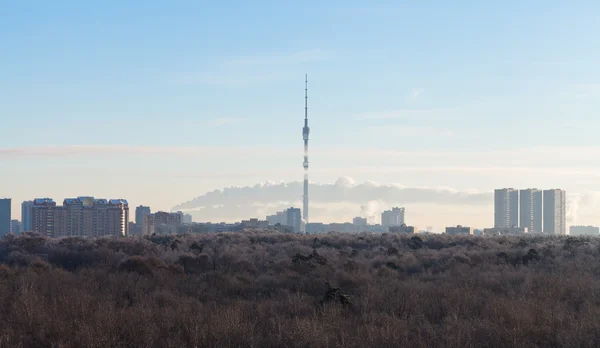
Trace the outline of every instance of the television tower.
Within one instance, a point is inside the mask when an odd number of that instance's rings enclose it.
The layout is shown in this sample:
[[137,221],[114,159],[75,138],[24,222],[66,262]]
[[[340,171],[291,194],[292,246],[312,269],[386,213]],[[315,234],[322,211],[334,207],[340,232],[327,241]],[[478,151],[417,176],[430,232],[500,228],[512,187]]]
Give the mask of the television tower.
[[307,103],[308,99],[307,92],[307,75],[305,75],[305,115],[303,131],[304,151],[304,160],[303,164],[304,170],[304,179],[303,202],[303,219],[304,223],[303,232],[308,233],[309,212],[308,181],[308,170],[309,166],[308,157],[308,143],[310,130],[308,126],[308,108]]

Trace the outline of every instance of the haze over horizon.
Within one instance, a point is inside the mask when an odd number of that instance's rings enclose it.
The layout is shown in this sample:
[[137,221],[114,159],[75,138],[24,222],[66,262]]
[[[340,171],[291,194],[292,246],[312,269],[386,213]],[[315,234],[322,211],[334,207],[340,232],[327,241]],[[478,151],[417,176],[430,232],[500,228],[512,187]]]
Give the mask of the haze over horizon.
[[[567,189],[570,223],[600,225],[596,212],[600,209],[600,147],[597,136],[600,95],[600,49],[595,36],[600,30],[600,3],[589,1],[508,1],[496,3],[448,2],[405,4],[389,1],[369,2],[345,1],[282,3],[270,1],[213,3],[185,1],[135,3],[58,1],[29,3],[0,2],[0,40],[4,47],[0,60],[0,110],[3,134],[0,140],[0,196],[13,198],[13,218],[20,218],[20,201],[41,197],[63,198],[83,195],[128,199],[131,206],[148,205],[154,210],[167,210],[199,197],[205,206],[225,206],[208,212],[217,220],[232,221],[252,212],[270,214],[286,204],[301,206],[304,74],[308,72],[309,86],[311,221],[347,221],[354,216],[395,205],[407,206],[407,221],[423,228],[457,224],[491,227],[493,189],[505,187]],[[340,186],[335,201],[325,201],[325,191]],[[223,203],[225,190],[232,199]],[[352,200],[340,193],[353,192]]]

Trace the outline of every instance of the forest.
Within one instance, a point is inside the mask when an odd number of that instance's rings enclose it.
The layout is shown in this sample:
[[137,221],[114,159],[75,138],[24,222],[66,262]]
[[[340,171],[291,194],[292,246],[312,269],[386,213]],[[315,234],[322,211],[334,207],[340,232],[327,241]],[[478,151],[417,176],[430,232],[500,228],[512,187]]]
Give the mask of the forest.
[[354,347],[600,347],[600,242],[597,238],[536,236],[485,237],[434,235],[354,234],[299,235],[260,231],[247,231],[242,233],[232,233],[88,239],[78,238],[48,239],[37,234],[6,235],[0,242],[0,347]]

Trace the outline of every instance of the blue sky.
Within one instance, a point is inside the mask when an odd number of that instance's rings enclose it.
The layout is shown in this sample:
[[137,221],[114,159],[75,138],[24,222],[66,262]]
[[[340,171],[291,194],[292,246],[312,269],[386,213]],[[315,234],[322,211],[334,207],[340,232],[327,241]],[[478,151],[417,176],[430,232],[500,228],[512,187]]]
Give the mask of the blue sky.
[[[46,195],[58,198],[87,194],[127,198],[135,205],[144,203],[163,210],[211,190],[231,186],[246,186],[269,180],[302,180],[302,158],[303,76],[309,74],[311,180],[330,183],[345,175],[359,182],[399,183],[408,187],[447,187],[462,191],[485,191],[504,186],[564,187],[575,195],[592,196],[600,190],[599,163],[600,148],[596,135],[600,102],[600,43],[600,4],[594,1],[418,1],[312,1],[294,2],[272,1],[5,1],[0,3],[0,113],[3,135],[0,139],[0,178],[5,184],[0,193],[18,201]],[[485,207],[482,219],[473,223],[484,224],[491,210]],[[322,219],[346,219],[335,213]],[[592,213],[582,220],[594,223]]]

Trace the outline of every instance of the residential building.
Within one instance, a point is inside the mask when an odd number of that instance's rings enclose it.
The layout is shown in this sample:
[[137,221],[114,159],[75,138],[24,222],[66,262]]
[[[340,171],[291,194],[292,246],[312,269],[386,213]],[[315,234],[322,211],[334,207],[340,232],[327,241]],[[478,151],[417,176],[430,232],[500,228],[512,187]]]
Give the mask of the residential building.
[[455,226],[457,227],[446,227],[445,232],[446,234],[455,235],[473,235],[473,228],[459,225]]
[[28,232],[32,230],[32,213],[33,201],[24,201],[21,205],[21,232]]
[[367,218],[359,217],[354,217],[352,223],[354,227],[354,231],[352,232],[357,232],[357,233],[365,231],[368,223]]
[[390,210],[384,211],[381,215],[381,225],[385,227],[394,226],[399,226],[405,223],[405,208],[401,207],[395,207]]
[[285,210],[285,215],[286,225],[291,227],[294,233],[300,233],[302,230],[302,223],[301,212],[300,208],[294,208],[292,207]]
[[142,225],[142,235],[163,234],[172,234],[177,233],[177,230],[182,223],[182,214],[177,213],[173,213],[158,211],[158,212],[144,216],[144,221]]
[[66,215],[62,214],[58,217],[60,221],[55,227],[55,211],[57,208],[56,204],[51,198],[38,198],[33,201],[32,212],[32,222],[31,231],[49,237],[53,237],[61,235],[56,233],[55,228],[60,232],[62,227],[66,225]]
[[51,198],[41,198],[35,199],[31,210],[32,222],[31,231],[50,237],[61,237],[82,236],[87,237],[116,236],[126,236],[128,232],[128,222],[129,218],[127,201],[122,199],[113,200],[95,199],[91,197],[65,198],[63,206],[58,206]]
[[279,225],[292,227],[291,228],[294,233],[300,233],[302,230],[304,222],[302,221],[301,214],[301,210],[298,208],[293,208],[293,207],[285,210],[272,215],[267,216],[266,219],[270,226],[275,226]]
[[130,236],[134,235],[138,235],[137,230],[136,223],[133,221],[129,221],[128,224],[128,235]]
[[108,231],[109,205],[109,201],[106,199],[94,199],[94,231],[96,236],[102,236],[109,235]]
[[367,224],[367,218],[359,217],[354,217],[353,220],[353,224],[357,226],[366,226]]
[[191,214],[183,214],[182,219],[182,223],[185,224],[189,224],[193,223],[193,219]]
[[270,225],[274,226],[275,225],[287,225],[286,215],[285,210],[284,211],[278,212],[275,214],[267,216],[266,218]]
[[312,234],[326,233],[327,231],[328,225],[318,222],[312,222],[307,224],[307,230]]
[[127,236],[128,234],[129,210],[127,201],[123,199],[112,199],[108,201],[108,209],[107,228],[106,235],[113,236]]
[[390,226],[389,228],[389,232],[392,233],[412,234],[419,232],[418,227],[412,226],[407,226],[403,224],[404,225],[396,226]]
[[559,189],[543,190],[543,234],[566,235],[566,191]]
[[520,212],[519,227],[527,229],[531,233],[541,233],[543,224],[543,191],[534,188],[532,189],[519,190],[520,202]]
[[10,232],[14,234],[19,234],[21,229],[21,224],[19,220],[11,220],[10,227]]
[[585,235],[596,236],[600,235],[600,229],[599,227],[591,226],[570,226],[569,231],[569,235]]
[[144,217],[151,214],[151,208],[148,206],[146,206],[141,205],[136,207],[135,216],[135,225],[136,227],[135,234],[144,234],[143,231],[143,227]]
[[0,199],[0,237],[5,235],[10,232],[11,224],[11,198]]
[[512,188],[505,188],[503,189],[496,189],[494,193],[494,227],[498,228],[515,227],[519,226],[519,191]]
[[269,222],[266,220],[259,220],[256,218],[252,218],[250,219],[241,221],[241,225],[240,228],[243,229],[247,228],[248,229],[267,229],[269,226]]

